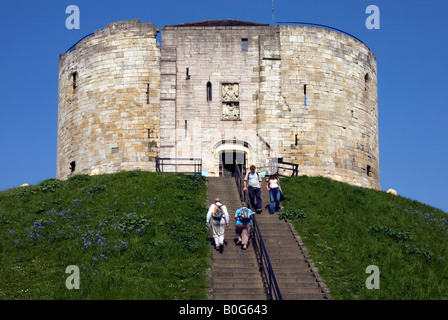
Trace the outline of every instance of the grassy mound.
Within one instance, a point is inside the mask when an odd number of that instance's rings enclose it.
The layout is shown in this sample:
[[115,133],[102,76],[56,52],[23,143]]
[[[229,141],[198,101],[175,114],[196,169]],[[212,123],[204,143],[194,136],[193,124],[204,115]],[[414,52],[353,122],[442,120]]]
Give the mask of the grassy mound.
[[[38,185],[12,189],[0,192],[0,299],[107,299],[196,300],[205,299],[208,279],[206,273],[211,256],[207,232],[204,227],[206,186],[204,178],[169,174],[133,171],[107,175],[95,176],[77,175],[66,181],[48,179]],[[416,201],[374,190],[355,187],[328,179],[303,177],[282,178],[282,187],[288,199],[282,203],[286,208],[279,217],[291,221],[301,237],[334,299],[448,299],[448,217],[446,213]],[[79,270],[79,289],[68,289],[73,283],[73,265]],[[378,281],[372,279],[371,266],[376,266],[379,273]],[[367,288],[372,283],[379,285],[378,289]]]
[[[48,179],[38,185],[7,190],[0,193],[0,277],[2,281],[0,288],[0,299],[205,299],[207,283],[206,270],[209,264],[210,252],[206,239],[208,235],[204,227],[206,188],[205,180],[200,177],[134,171],[98,176],[76,175],[66,181]],[[75,284],[73,271],[66,269],[70,266],[76,266],[79,271],[79,289],[68,289],[66,284]]]
[[[324,178],[313,178],[304,176],[300,177],[282,179],[282,187],[288,199],[282,204],[287,208],[280,217],[291,221],[307,247],[311,257],[328,287],[333,299],[448,299],[448,215],[444,212],[416,201],[374,190],[355,187]],[[379,273],[378,289],[367,289],[376,282],[371,276],[376,275],[368,266],[377,266]]]

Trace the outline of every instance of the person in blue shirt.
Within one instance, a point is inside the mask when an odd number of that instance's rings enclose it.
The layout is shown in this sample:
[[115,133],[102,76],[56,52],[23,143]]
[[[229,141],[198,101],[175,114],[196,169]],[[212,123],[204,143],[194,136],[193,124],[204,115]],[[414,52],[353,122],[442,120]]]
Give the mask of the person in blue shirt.
[[[253,213],[251,209],[247,208],[247,204],[244,202],[241,203],[242,207],[236,210],[235,214],[236,224],[235,231],[238,238],[236,245],[242,245],[242,250],[246,250],[248,245],[249,237],[252,226],[251,221]],[[243,219],[246,215],[247,219]]]

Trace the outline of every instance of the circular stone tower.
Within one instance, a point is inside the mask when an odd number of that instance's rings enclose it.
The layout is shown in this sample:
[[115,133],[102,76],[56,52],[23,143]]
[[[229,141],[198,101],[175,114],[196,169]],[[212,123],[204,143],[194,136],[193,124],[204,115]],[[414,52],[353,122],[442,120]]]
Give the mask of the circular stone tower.
[[378,117],[377,82],[377,66],[375,56],[366,45],[354,37],[332,30],[314,27],[285,25],[279,27],[281,67],[280,73],[281,89],[280,106],[287,106],[284,117],[289,117],[290,140],[283,138],[279,148],[279,154],[284,160],[300,164],[299,173],[314,176],[325,176],[359,186],[380,189],[379,170]]
[[138,20],[129,20],[109,24],[104,30],[99,30],[79,42],[65,53],[60,55],[59,64],[58,131],[57,154],[57,178],[65,179],[74,174],[92,174],[117,172],[123,170],[155,170],[151,157],[158,156],[160,76],[160,49],[155,38],[158,31],[152,23],[142,23]]

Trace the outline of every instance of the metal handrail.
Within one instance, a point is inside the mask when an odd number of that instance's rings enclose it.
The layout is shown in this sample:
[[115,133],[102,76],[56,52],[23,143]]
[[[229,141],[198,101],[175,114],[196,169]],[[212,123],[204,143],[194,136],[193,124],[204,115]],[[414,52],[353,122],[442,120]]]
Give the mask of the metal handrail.
[[[156,172],[174,173],[193,174],[197,174],[201,175],[202,173],[202,159],[200,158],[162,158],[156,157]],[[175,171],[164,171],[164,166],[192,166],[194,167],[193,172],[188,172],[173,170]],[[179,163],[176,161],[191,161],[187,163]],[[167,163],[164,161],[174,161],[174,163]],[[193,161],[193,163],[190,162]]]
[[276,279],[265,245],[255,216],[254,215],[253,221],[252,219],[254,232],[252,234],[253,244],[259,261],[259,269],[263,276],[267,280],[268,298],[270,300],[282,300],[282,295],[278,286]]
[[[278,169],[287,170],[288,170],[292,171],[291,176],[291,177],[296,176],[298,176],[298,169],[299,165],[297,164],[292,163],[288,162],[278,161]],[[280,167],[281,164],[288,166],[290,167]],[[281,176],[285,176],[287,175],[283,175],[278,172],[278,175]]]
[[244,192],[244,180],[242,174],[236,161],[235,162],[235,170],[234,175],[237,186],[238,192],[239,192],[240,200],[248,204],[248,206],[250,205],[249,200],[249,198],[247,188]]
[[[269,258],[258,224],[256,220],[255,215],[253,215],[253,226],[251,236],[254,248],[256,253],[259,266],[259,270],[262,274],[267,286],[267,294],[269,300],[282,300],[282,296],[276,280],[276,278],[270,262]],[[248,206],[250,206],[248,193],[247,189],[243,191],[244,180],[240,170],[237,162],[235,160],[235,174],[234,174],[241,201],[246,202]]]
[[77,45],[83,40],[92,36],[94,36],[94,33],[90,33],[83,37],[79,40],[66,51],[66,53],[71,52],[75,50],[76,50]]

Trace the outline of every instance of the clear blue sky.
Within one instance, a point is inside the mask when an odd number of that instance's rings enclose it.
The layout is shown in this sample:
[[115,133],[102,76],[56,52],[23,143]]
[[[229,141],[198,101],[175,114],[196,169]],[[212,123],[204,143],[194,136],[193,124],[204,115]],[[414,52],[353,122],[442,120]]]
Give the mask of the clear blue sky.
[[[448,212],[448,147],[448,108],[447,91],[448,77],[446,19],[448,12],[448,1],[398,0],[324,0],[302,1],[275,0],[275,22],[298,21],[328,25],[346,31],[361,39],[376,54],[378,65],[380,173],[382,190],[395,189],[400,195],[432,205]],[[85,35],[104,28],[111,22],[130,19],[139,19],[143,22],[153,22],[158,27],[179,23],[210,19],[237,19],[272,24],[272,0],[237,0],[215,1],[191,0],[139,1],[96,0],[12,1],[0,0],[0,67],[0,190],[18,186],[23,183],[36,184],[45,179],[56,177],[57,116],[58,106],[58,56]],[[68,5],[77,5],[80,10],[80,30],[68,30],[65,25],[67,17],[65,10]],[[380,30],[368,30],[364,24],[369,15],[365,13],[367,5],[377,5],[380,10]]]

